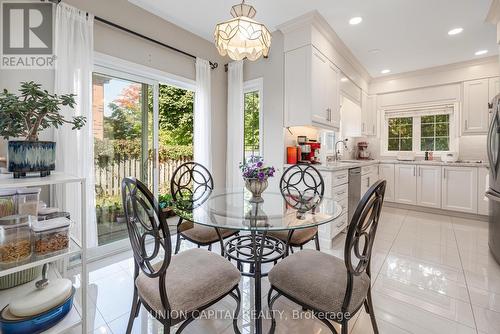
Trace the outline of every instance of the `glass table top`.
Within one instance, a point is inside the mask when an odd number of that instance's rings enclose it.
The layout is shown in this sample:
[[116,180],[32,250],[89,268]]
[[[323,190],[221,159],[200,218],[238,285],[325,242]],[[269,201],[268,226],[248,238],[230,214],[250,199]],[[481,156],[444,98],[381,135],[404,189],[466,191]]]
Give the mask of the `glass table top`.
[[323,197],[319,205],[313,210],[302,212],[290,206],[280,193],[264,192],[262,196],[263,201],[256,203],[250,201],[251,193],[245,190],[214,190],[210,194],[186,209],[186,203],[173,203],[174,212],[182,218],[201,225],[236,230],[263,231],[274,231],[298,229],[312,227],[328,223],[339,217],[348,208],[343,208],[333,199]]

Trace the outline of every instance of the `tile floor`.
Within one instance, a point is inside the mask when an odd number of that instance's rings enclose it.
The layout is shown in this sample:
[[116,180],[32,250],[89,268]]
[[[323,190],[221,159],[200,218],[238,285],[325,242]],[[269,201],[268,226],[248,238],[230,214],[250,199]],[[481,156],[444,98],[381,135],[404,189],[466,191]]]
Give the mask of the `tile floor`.
[[[488,229],[486,222],[477,221],[385,207],[382,214],[372,256],[373,296],[380,334],[426,333],[488,334],[500,333],[500,266],[492,259],[487,247]],[[90,283],[89,327],[92,333],[125,334],[133,292],[133,263],[129,253],[122,255],[91,264]],[[319,321],[307,318],[308,313],[302,313],[299,306],[281,297],[275,304],[275,309],[282,311],[287,320],[277,320],[277,333],[330,333]],[[233,333],[231,320],[197,320],[188,326],[184,332],[190,334]],[[239,322],[242,333],[253,333],[251,323],[248,319],[253,285],[250,279],[243,279],[241,283],[243,294],[243,311],[240,315]],[[161,327],[142,310],[134,325],[133,333],[162,333]],[[351,333],[358,334],[372,333],[369,317],[363,310],[350,323]],[[323,251],[342,257],[345,235],[341,235],[335,241],[333,249]],[[233,310],[235,305],[233,299],[227,298],[214,305],[211,309],[222,310]],[[191,247],[188,242],[183,242],[183,248]],[[264,327],[269,328],[270,321],[264,321]],[[302,319],[294,319],[295,314],[300,314]],[[268,282],[264,281],[264,292],[268,287]]]

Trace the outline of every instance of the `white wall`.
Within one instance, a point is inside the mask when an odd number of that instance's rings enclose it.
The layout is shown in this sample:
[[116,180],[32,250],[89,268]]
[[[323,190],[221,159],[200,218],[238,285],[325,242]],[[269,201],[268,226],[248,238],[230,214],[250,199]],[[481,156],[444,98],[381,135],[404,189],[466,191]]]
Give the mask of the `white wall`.
[[[263,153],[266,163],[273,166],[281,171],[283,165],[285,154],[284,146],[283,109],[283,63],[284,59],[283,50],[283,36],[281,32],[277,31],[272,34],[272,44],[270,54],[267,59],[263,59],[253,62],[246,60],[244,64],[244,81],[259,78],[263,78],[263,110],[264,114],[263,131]],[[270,180],[270,188],[277,187],[281,173],[277,173],[275,177]]]
[[[212,71],[212,134],[213,156],[213,175],[217,186],[223,186],[225,182],[227,85],[227,77],[224,71],[224,64],[227,60],[219,56],[214,44],[131,4],[126,0],[64,0],[69,4],[142,34],[203,58],[219,63],[219,68]],[[94,29],[94,47],[96,51],[187,78],[195,80],[195,68],[193,59],[160,46],[100,23],[96,21]],[[0,88],[16,89],[19,82],[25,80],[32,80],[42,83],[49,90],[53,90],[53,71],[33,70],[4,71],[0,71]],[[0,155],[5,155],[5,145],[0,144]]]

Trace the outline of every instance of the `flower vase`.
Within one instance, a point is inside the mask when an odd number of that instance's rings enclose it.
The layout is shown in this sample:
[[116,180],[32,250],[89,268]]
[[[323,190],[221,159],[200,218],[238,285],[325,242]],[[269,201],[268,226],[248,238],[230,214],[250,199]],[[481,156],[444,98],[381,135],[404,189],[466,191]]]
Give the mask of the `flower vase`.
[[245,186],[247,190],[251,192],[252,196],[249,201],[252,202],[256,203],[263,202],[262,194],[268,186],[268,181],[266,180],[252,179],[245,179]]

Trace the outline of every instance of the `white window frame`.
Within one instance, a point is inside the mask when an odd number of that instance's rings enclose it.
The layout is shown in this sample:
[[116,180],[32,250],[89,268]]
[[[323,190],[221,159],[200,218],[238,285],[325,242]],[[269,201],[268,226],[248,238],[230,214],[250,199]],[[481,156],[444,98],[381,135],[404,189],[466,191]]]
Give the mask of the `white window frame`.
[[[264,105],[263,82],[263,78],[257,78],[250,80],[244,81],[243,86],[243,100],[246,93],[255,92],[253,91],[258,91],[259,97],[259,154],[262,158],[264,154],[264,111],[263,107]],[[243,113],[245,113],[244,106],[244,100],[243,103]],[[245,154],[244,147],[243,148],[243,154]]]
[[[449,128],[449,151],[459,151],[459,137],[458,133],[460,128],[459,105],[457,102],[451,102],[449,103],[444,103],[429,105],[409,105],[401,106],[400,109],[407,109],[416,108],[421,109],[430,108],[434,108],[438,106],[453,105],[453,110],[450,115]],[[390,151],[388,149],[388,121],[386,115],[389,112],[393,112],[396,108],[382,110],[381,114],[380,123],[381,133],[380,138],[381,156],[387,156],[396,157],[400,151]],[[418,116],[414,116],[413,119],[412,146],[412,151],[415,155],[420,157],[425,155],[425,151],[421,151],[420,147],[421,139],[421,117],[426,115],[422,115]],[[432,151],[438,155],[446,151]],[[409,151],[401,151],[402,152],[411,152]]]

